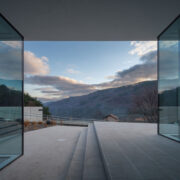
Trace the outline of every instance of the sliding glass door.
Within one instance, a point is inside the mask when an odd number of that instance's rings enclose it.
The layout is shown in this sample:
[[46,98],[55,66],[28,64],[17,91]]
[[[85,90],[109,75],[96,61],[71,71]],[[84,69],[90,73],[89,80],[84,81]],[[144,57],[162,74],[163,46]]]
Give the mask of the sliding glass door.
[[159,133],[170,138],[175,140],[180,141],[180,17],[179,17],[159,36],[158,43],[158,79],[159,101]]
[[1,169],[14,160],[23,154],[23,38],[17,31],[4,17],[0,15],[0,169]]

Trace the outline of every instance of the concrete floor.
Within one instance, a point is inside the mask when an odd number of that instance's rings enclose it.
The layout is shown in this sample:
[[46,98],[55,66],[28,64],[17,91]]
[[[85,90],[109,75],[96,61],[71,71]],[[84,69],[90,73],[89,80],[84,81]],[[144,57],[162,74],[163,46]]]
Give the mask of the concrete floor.
[[116,180],[180,180],[180,143],[178,143],[158,135],[157,134],[157,124],[139,123],[127,123],[105,122],[103,123],[99,122],[95,122],[95,126],[99,142],[102,152],[104,163],[106,167],[106,171],[108,172],[109,179]]
[[25,133],[25,152],[24,156],[20,158],[0,172],[0,180],[82,180],[106,180],[104,179],[113,180],[180,180],[180,143],[175,142],[161,136],[157,135],[157,124],[139,123],[129,123],[107,122],[94,122],[94,125],[90,124],[88,128],[84,127],[57,126],[29,132]]
[[25,144],[24,145],[24,155],[14,162],[7,167],[0,171],[0,180],[63,180],[67,172],[69,165],[72,153],[73,153],[74,147],[83,128],[81,127],[56,126],[54,127],[46,128],[25,133],[24,140]]

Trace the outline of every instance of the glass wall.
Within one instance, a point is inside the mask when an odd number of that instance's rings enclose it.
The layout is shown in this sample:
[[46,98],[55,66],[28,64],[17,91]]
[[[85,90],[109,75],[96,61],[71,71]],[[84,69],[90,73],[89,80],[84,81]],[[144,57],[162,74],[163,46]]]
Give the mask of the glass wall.
[[164,31],[162,32],[158,38],[158,81],[159,101],[159,133],[170,138],[175,140],[180,141],[180,17],[179,17]]
[[0,18],[0,169],[1,169],[8,164],[23,154],[23,115],[22,117],[23,111],[23,37],[15,30],[13,26],[8,23],[1,15]]

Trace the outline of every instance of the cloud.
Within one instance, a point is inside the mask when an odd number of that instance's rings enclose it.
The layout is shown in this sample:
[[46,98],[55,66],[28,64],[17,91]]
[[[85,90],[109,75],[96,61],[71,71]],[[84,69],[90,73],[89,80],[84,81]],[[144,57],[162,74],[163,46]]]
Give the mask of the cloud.
[[[22,46],[21,42],[19,41],[0,41],[0,47],[1,45],[0,51],[1,55],[1,59],[4,59],[0,63],[1,68],[0,66],[1,73],[0,71],[1,79],[2,77],[7,79],[8,77],[12,78],[20,79],[21,65],[22,52],[20,47]],[[29,51],[25,51],[24,54],[24,66],[25,74],[34,75],[45,75],[49,73],[48,58],[44,56],[43,56],[40,58],[38,57],[33,53]]]
[[128,52],[132,55],[137,55],[141,57],[142,56],[153,51],[156,51],[157,49],[157,41],[132,41],[131,44],[132,47],[133,45],[133,49],[130,51]]
[[126,85],[133,84],[144,81],[151,80],[156,80],[157,78],[157,51],[156,42],[133,42],[135,41],[131,42],[131,46],[134,48],[128,53],[132,54],[136,54],[138,55],[141,62],[142,63],[133,66],[127,69],[118,72],[113,76],[107,77],[110,79],[111,77],[112,81],[103,83],[96,86],[103,89],[105,88],[118,87]]
[[152,50],[154,51],[151,51],[145,54],[140,57],[140,60],[145,63],[157,63],[157,50]]
[[70,68],[66,70],[69,74],[79,74],[80,72],[79,71],[72,68]]
[[0,42],[12,48],[18,48],[22,47],[22,41],[2,41]]
[[175,50],[174,48],[170,49],[169,48],[167,49],[162,49],[160,53],[160,57],[162,60],[159,68],[160,68],[161,71],[160,76],[161,79],[169,79],[173,80],[174,79],[178,79],[179,77],[179,56],[178,49]]
[[142,64],[138,64],[123,71],[117,73],[115,81],[119,80],[123,81],[127,83],[134,83],[147,80],[153,80],[157,79],[157,42],[155,41],[133,41],[132,40],[131,45],[133,48],[129,53],[133,55],[135,55],[139,56],[141,63]]
[[110,79],[111,77],[112,81],[103,83],[98,85],[99,88],[105,88],[118,87],[126,85],[133,84],[144,81],[151,80],[156,80],[157,78],[157,49],[156,42],[138,42],[132,41],[134,42],[131,42],[132,49],[129,53],[133,55],[135,54],[140,57],[139,58],[141,62],[142,63],[133,66],[129,68],[122,71],[117,72],[115,75],[108,77]]
[[44,56],[40,58],[38,57],[33,53],[29,51],[25,51],[24,54],[24,58],[25,64],[24,62],[25,70],[25,74],[34,75],[45,75],[49,73],[48,58]]
[[[138,64],[122,71],[120,71],[113,75],[106,77],[112,81],[96,84],[86,84],[82,82],[66,77],[60,76],[37,75],[29,76],[25,78],[25,82],[29,84],[37,85],[41,86],[41,89],[36,89],[44,95],[41,99],[45,101],[49,99],[56,100],[66,98],[72,96],[79,96],[91,93],[95,91],[110,88],[123,86],[149,80],[157,80],[157,51],[156,42],[131,42],[132,49],[129,53],[133,55],[137,55],[141,62]],[[69,73],[74,73],[74,69],[69,68]]]
[[48,58],[44,56],[42,56],[41,59],[47,62],[48,62]]
[[[143,62],[142,64],[138,64],[127,69],[122,71],[117,72],[114,76],[111,77],[112,81],[98,84],[86,84],[67,77],[59,76],[34,76],[26,77],[25,82],[31,84],[43,86],[45,86],[41,88],[35,90],[40,90],[43,95],[44,93],[44,96],[49,98],[53,100],[63,99],[72,96],[79,96],[88,94],[93,92],[99,90],[110,88],[118,87],[135,83],[149,80],[153,80],[157,78],[156,75],[156,62],[153,60],[156,59],[156,54],[153,50],[150,54],[150,52],[141,57]],[[51,88],[46,88],[50,86]]]
[[51,100],[55,100],[67,98],[70,96],[66,95],[65,96],[65,92],[54,88],[52,87],[43,87],[34,89],[36,91],[40,91],[43,96],[44,97],[39,97],[43,99],[43,101]]
[[[37,99],[42,102],[44,103],[48,102],[57,101],[61,99],[62,98],[56,97],[46,97],[48,98],[44,97],[38,97]],[[67,98],[69,97],[65,97],[63,98]]]
[[84,85],[73,79],[67,77],[59,76],[41,76],[37,75],[35,76],[31,76],[27,78],[26,77],[26,82],[28,83],[42,85],[42,86],[46,85],[50,85],[55,87],[59,89],[66,90],[72,89],[74,87],[80,87],[84,86]]
[[[1,75],[3,72],[7,74],[6,75],[7,76],[11,76],[7,73],[3,71],[6,71],[11,68],[13,69],[14,67],[14,70],[11,70],[12,72],[16,74],[19,72],[21,72],[21,49],[20,47],[22,46],[21,41],[0,41],[1,49],[1,57],[5,58],[4,59],[4,61],[1,61]],[[25,74],[34,75],[45,75],[49,73],[48,58],[44,56],[43,56],[40,58],[38,57],[33,53],[29,51],[25,51],[24,54],[24,66]],[[8,68],[4,68],[7,66],[9,66]]]
[[33,76],[26,76],[25,81],[28,84],[44,86],[45,88],[48,86],[50,86],[54,88],[56,90],[45,90],[41,89],[41,93],[55,95],[61,97],[77,96],[87,94],[96,90],[96,87],[92,85],[85,84],[70,78],[61,76],[42,76],[37,75]]
[[160,46],[160,48],[178,48],[179,41],[177,40],[163,40],[165,41],[161,41]]
[[1,41],[0,44],[1,45],[0,52],[1,56],[0,65],[0,79],[22,80],[22,53],[20,49],[13,48],[9,46],[8,46]]
[[116,76],[112,75],[108,76],[106,76],[105,79],[110,80],[112,80],[116,78]]
[[157,79],[156,73],[157,75],[156,67],[156,63],[142,63],[144,64],[139,64],[132,67],[123,71],[118,72],[117,75],[115,82],[116,81],[121,81],[127,84],[131,84],[136,83],[141,81]]

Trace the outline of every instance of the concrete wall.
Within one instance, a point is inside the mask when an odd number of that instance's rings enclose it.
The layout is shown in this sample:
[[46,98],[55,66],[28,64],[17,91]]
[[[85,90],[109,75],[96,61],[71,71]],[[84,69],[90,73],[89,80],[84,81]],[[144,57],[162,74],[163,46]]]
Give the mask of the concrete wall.
[[43,121],[43,107],[24,107],[24,121],[25,121],[27,120],[32,122],[33,121],[40,122],[38,121]]

